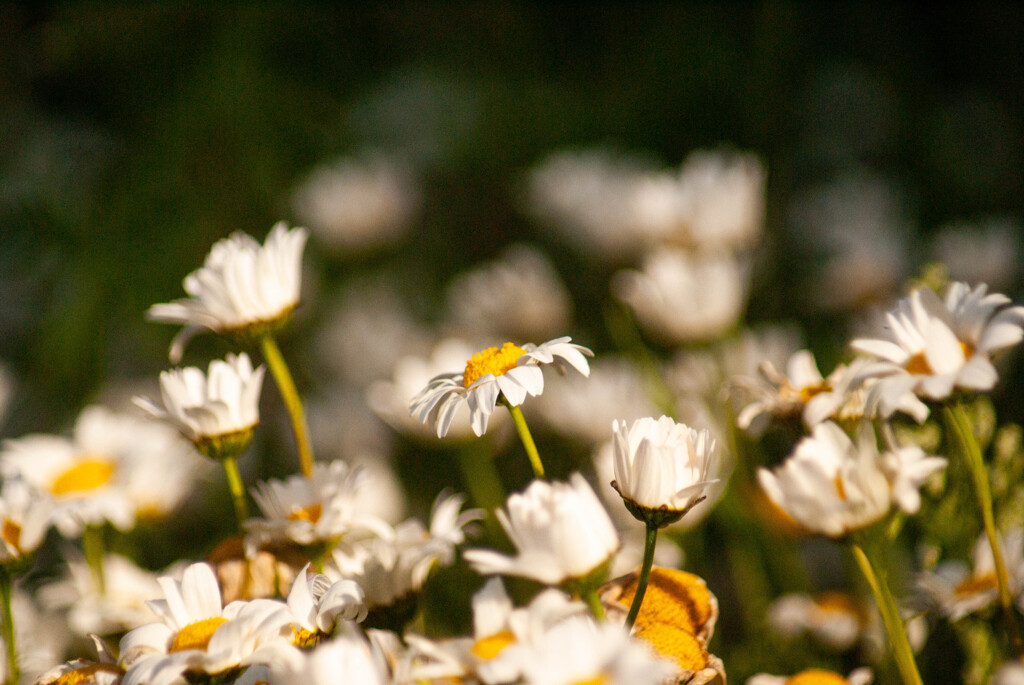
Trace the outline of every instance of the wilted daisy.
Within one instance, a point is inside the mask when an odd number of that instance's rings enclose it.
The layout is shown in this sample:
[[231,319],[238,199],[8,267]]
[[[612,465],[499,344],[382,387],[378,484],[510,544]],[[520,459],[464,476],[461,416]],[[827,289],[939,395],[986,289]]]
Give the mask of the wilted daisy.
[[295,644],[301,647],[314,646],[323,638],[333,634],[337,625],[342,621],[363,621],[367,613],[362,589],[352,580],[342,580],[332,583],[329,578],[321,574],[308,574],[308,563],[297,576],[289,592],[286,604],[291,613]]
[[561,337],[539,345],[528,343],[520,347],[510,342],[505,343],[501,348],[489,347],[471,356],[462,372],[439,375],[432,379],[425,388],[410,401],[410,412],[423,422],[431,421],[435,424],[438,437],[443,437],[447,432],[459,406],[464,403],[469,406],[471,427],[477,436],[484,435],[490,417],[500,399],[512,407],[520,406],[527,396],[537,396],[543,392],[544,380],[541,365],[556,363],[561,369],[569,365],[584,375],[589,375],[589,365],[585,357],[594,355],[588,348],[570,342],[571,337]]
[[[972,289],[963,282],[950,283],[943,301],[928,287],[918,288],[887,314],[885,338],[858,338],[851,344],[855,350],[874,356],[879,360],[863,369],[862,379],[876,379],[869,392],[868,403],[884,418],[906,406],[906,396],[911,393],[928,400],[943,400],[957,390],[983,391],[991,389],[999,378],[990,357],[993,352],[1018,344],[1024,337],[1024,307],[1009,306],[1010,300],[1004,295],[988,292],[984,283]],[[928,415],[928,407],[918,400],[910,413],[920,422]]]
[[307,230],[300,228],[287,229],[285,222],[279,222],[271,230],[263,246],[246,234],[238,232],[214,244],[202,267],[185,277],[183,284],[188,297],[171,302],[153,305],[146,314],[150,320],[185,325],[172,343],[170,357],[173,362],[179,361],[189,338],[203,329],[246,341],[255,340],[283,324],[298,304],[300,296],[302,254],[307,238]]
[[252,430],[259,421],[259,400],[265,368],[261,366],[254,370],[247,354],[228,354],[224,360],[215,360],[210,363],[208,375],[195,366],[161,372],[160,379],[162,406],[142,397],[134,398],[135,403],[152,415],[173,425],[205,455],[217,459],[223,455],[236,456],[241,454],[252,438]]
[[206,564],[193,564],[186,569],[180,582],[168,577],[159,578],[165,599],[152,601],[148,604],[160,620],[129,631],[120,641],[120,664],[128,670],[124,680],[125,685],[156,685],[185,682],[189,673],[225,676],[254,663],[274,664],[294,658],[289,612],[283,603],[272,600],[237,601],[222,607],[220,590],[211,568]]
[[0,456],[0,466],[7,478],[21,477],[31,486],[52,498],[54,524],[65,537],[77,537],[85,525],[100,525],[107,520],[121,531],[133,528],[140,509],[148,506],[148,502],[136,499],[133,484],[137,484],[140,470],[159,469],[162,461],[154,456],[169,452],[180,455],[181,441],[174,431],[164,425],[125,414],[119,414],[97,405],[83,410],[76,422],[71,439],[50,435],[35,434],[5,441]]
[[0,527],[3,544],[0,548],[0,565],[7,564],[21,559],[39,546],[51,524],[51,519],[53,512],[53,502],[47,497],[33,488],[21,478],[13,477],[4,480],[0,493]]
[[612,289],[615,297],[630,307],[643,328],[673,344],[711,340],[723,336],[738,322],[746,302],[747,292],[745,269],[733,255],[726,253],[701,255],[668,248],[659,248],[647,254],[640,270],[619,271],[612,279]]
[[818,669],[809,669],[790,676],[779,676],[764,674],[758,674],[746,680],[746,685],[870,685],[873,680],[873,674],[869,668],[857,668],[846,677],[834,672]]
[[494,513],[516,548],[517,556],[511,557],[488,550],[475,549],[466,551],[463,556],[481,575],[499,574],[523,576],[550,585],[556,585],[568,580],[584,580],[610,560],[619,547],[619,540],[612,523],[600,502],[584,478],[578,473],[573,475],[568,483],[534,480],[522,494],[513,494],[507,500],[507,511],[498,510]]
[[663,527],[679,519],[705,496],[706,489],[713,480],[708,478],[709,466],[714,458],[715,442],[706,429],[699,431],[679,423],[666,416],[656,420],[648,417],[639,419],[631,424],[613,422],[614,476],[613,486],[618,491],[631,513],[638,519],[657,528]]

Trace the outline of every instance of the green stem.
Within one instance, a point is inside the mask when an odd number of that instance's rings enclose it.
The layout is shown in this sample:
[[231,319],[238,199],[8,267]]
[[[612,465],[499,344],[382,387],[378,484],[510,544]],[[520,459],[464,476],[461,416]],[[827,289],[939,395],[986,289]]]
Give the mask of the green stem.
[[884,577],[880,577],[876,574],[869,558],[861,545],[851,542],[851,547],[855,559],[873,594],[892,646],[894,658],[905,685],[923,685],[898,608]]
[[632,628],[639,613],[646,591],[653,563],[658,531],[657,527],[647,524],[643,559],[637,586],[629,612],[626,619],[625,624],[628,630]]
[[100,596],[105,596],[105,574],[103,564],[105,549],[102,527],[96,526],[86,526],[82,535],[83,554],[93,577],[94,583]]
[[289,414],[296,443],[301,471],[306,478],[312,477],[313,452],[309,436],[309,432],[304,415],[302,403],[291,374],[276,342],[272,336],[268,334],[261,338],[261,350],[284,400]]
[[950,433],[954,436],[971,473],[978,505],[981,511],[984,529],[992,552],[998,588],[999,600],[1007,631],[1014,652],[1019,658],[1024,652],[1024,644],[1017,625],[1013,598],[1009,589],[1007,570],[995,523],[993,503],[988,476],[981,451],[969,419],[962,404],[958,403],[952,406],[947,405],[943,408],[945,422]]
[[238,524],[240,531],[244,521],[248,518],[248,510],[245,496],[245,492],[237,462],[234,457],[225,457],[220,460],[222,464],[226,474]]
[[6,646],[8,670],[8,677],[7,682],[15,684],[19,682],[20,672],[17,660],[17,652],[12,608],[13,580],[7,567],[0,564],[0,602],[2,602],[3,620],[3,638]]
[[605,613],[603,604],[595,587],[590,587],[584,592],[582,597],[587,604],[593,614],[598,621],[605,621]]
[[463,482],[474,504],[489,513],[483,521],[490,534],[500,537],[501,529],[492,513],[503,505],[506,497],[504,487],[495,467],[489,450],[481,449],[481,445],[489,445],[486,441],[474,440],[468,442],[456,450],[456,455],[463,478]]
[[545,478],[544,469],[539,454],[520,407],[511,405],[506,402],[505,404],[512,417],[520,437],[531,463],[535,477],[540,478]]

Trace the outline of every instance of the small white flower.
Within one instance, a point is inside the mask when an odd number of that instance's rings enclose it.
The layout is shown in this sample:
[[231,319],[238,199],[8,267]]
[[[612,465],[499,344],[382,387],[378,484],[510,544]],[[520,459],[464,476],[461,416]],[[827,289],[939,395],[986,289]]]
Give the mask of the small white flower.
[[185,277],[183,284],[188,297],[171,302],[153,305],[146,314],[150,320],[185,325],[172,343],[170,356],[173,363],[180,360],[187,341],[196,333],[205,328],[224,335],[248,337],[273,328],[289,315],[299,302],[301,282],[301,259],[308,233],[302,228],[287,229],[285,222],[279,222],[271,230],[263,247],[247,234],[238,232],[214,244],[202,267]]
[[391,682],[380,660],[375,658],[368,643],[362,639],[346,636],[324,643],[312,651],[302,653],[302,657],[295,664],[285,668],[273,669],[275,673],[280,672],[283,678],[280,682],[301,683],[305,685],[335,685],[339,683],[349,683],[363,685],[384,685]]
[[352,580],[342,580],[332,583],[328,577],[321,574],[308,574],[308,563],[297,576],[288,595],[287,606],[292,615],[292,624],[295,635],[295,643],[300,646],[313,646],[323,637],[332,635],[338,623],[342,621],[362,621],[367,615],[364,591]]
[[861,338],[853,341],[852,348],[875,357],[879,361],[866,367],[861,373],[862,379],[875,380],[869,392],[868,405],[886,418],[896,411],[907,411],[920,422],[928,415],[928,408],[922,401],[906,397],[912,394],[924,399],[942,400],[958,389],[983,391],[992,389],[999,377],[989,357],[993,352],[1018,344],[1024,337],[1024,307],[1009,306],[1010,299],[998,293],[988,293],[984,283],[972,289],[964,283],[955,282],[949,285],[944,302],[930,288],[922,287],[903,299],[886,316],[886,338]]
[[250,432],[259,422],[259,399],[265,369],[262,365],[254,370],[248,355],[243,352],[239,355],[228,354],[224,360],[215,360],[210,363],[208,375],[195,366],[161,372],[160,379],[162,406],[146,398],[134,397],[135,404],[155,417],[168,422],[199,447],[208,441],[233,434]]
[[874,436],[869,430],[861,430],[856,444],[836,424],[825,422],[816,426],[811,436],[803,439],[789,458],[772,472],[761,468],[757,478],[769,498],[798,524],[807,530],[836,538],[869,525],[885,516],[891,508],[890,484],[882,470]]
[[52,501],[33,488],[20,477],[5,479],[0,490],[0,537],[3,543],[0,547],[0,565],[20,559],[38,548],[51,524],[54,505]]
[[447,432],[458,408],[463,403],[468,404],[472,429],[478,437],[486,432],[489,419],[500,398],[512,406],[520,406],[528,396],[537,396],[543,392],[544,380],[541,365],[556,363],[561,367],[570,366],[584,375],[589,375],[589,366],[586,357],[594,355],[588,348],[570,342],[570,337],[560,337],[540,345],[526,344],[520,347],[508,341],[501,348],[490,347],[475,354],[467,363],[463,372],[438,375],[410,401],[410,412],[423,422],[431,421],[435,423],[438,437],[443,437]]
[[863,667],[854,670],[846,677],[831,671],[816,669],[809,669],[790,676],[777,676],[765,674],[758,674],[746,680],[746,685],[870,685],[873,680],[873,674],[870,669]]
[[712,340],[726,334],[739,320],[747,299],[746,271],[736,257],[728,253],[696,254],[661,246],[646,255],[641,270],[625,270],[614,274],[611,287],[616,298],[629,306],[642,326],[673,344]]
[[814,597],[804,594],[787,594],[773,601],[767,612],[767,622],[781,634],[794,637],[808,632],[817,642],[830,649],[841,652],[849,650],[857,644],[867,626],[868,616],[866,610],[849,595],[835,592],[827,592]]
[[496,516],[516,548],[517,556],[511,557],[488,550],[467,550],[463,556],[479,573],[516,575],[531,578],[550,585],[560,584],[564,581],[584,579],[610,559],[619,548],[619,540],[609,516],[584,478],[577,472],[568,483],[534,480],[522,494],[513,494],[507,500],[507,512],[497,509]]
[[705,497],[705,492],[714,479],[708,479],[708,472],[715,450],[715,441],[706,429],[698,431],[663,415],[660,419],[642,418],[630,424],[613,422],[614,476],[613,485],[626,502],[627,508],[636,516],[645,522],[653,516],[658,519],[657,527],[662,527],[679,518]]

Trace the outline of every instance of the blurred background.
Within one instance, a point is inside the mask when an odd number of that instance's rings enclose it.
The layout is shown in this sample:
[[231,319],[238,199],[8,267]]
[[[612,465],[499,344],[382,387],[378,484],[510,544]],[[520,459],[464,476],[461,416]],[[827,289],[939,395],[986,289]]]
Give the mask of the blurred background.
[[[1021,199],[1024,188],[1024,4],[991,2],[921,9],[913,3],[718,2],[717,3],[507,3],[200,4],[6,3],[0,8],[0,360],[10,384],[0,436],[65,431],[82,407],[96,400],[116,404],[141,388],[152,393],[176,328],[144,321],[147,307],[183,296],[182,278],[201,265],[212,243],[239,229],[261,240],[277,220],[310,227],[302,305],[282,345],[311,404],[310,419],[322,457],[389,453],[416,511],[423,511],[441,488],[459,481],[456,467],[434,468],[433,446],[390,431],[367,401],[373,382],[391,378],[406,355],[428,356],[439,339],[456,333],[470,340],[538,342],[567,333],[602,356],[628,352],[640,343],[649,358],[670,359],[682,348],[701,350],[748,327],[786,322],[819,356],[823,373],[848,356],[847,340],[873,305],[886,306],[927,263],[942,259],[954,277],[981,282],[1021,301]],[[702,165],[739,171],[754,225],[724,252],[740,255],[734,309],[695,333],[644,313],[639,274],[657,272],[648,248],[664,210],[657,187]],[[256,449],[286,455],[253,462],[249,479],[293,470],[286,420],[276,393],[264,393],[272,430]],[[557,454],[555,474],[565,475],[585,448],[542,426],[539,441]],[[1015,363],[995,393],[1002,417],[1021,420]],[[201,366],[231,348],[211,335],[192,342],[184,361]],[[695,276],[677,296],[685,302],[719,289],[713,276]],[[504,318],[516,291],[549,309]],[[506,486],[518,488],[528,475],[523,462],[509,460]],[[756,670],[756,654],[732,659],[739,673]],[[711,519],[700,550],[728,523]],[[735,624],[732,645],[752,637]],[[624,415],[648,407],[639,399]]]

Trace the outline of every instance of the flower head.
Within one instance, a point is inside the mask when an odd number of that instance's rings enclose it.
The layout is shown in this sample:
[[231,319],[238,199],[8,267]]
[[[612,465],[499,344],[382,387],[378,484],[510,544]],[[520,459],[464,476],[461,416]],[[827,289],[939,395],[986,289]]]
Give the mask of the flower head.
[[310,652],[304,652],[300,660],[274,671],[282,674],[282,683],[302,683],[308,685],[333,685],[337,683],[358,683],[362,685],[383,685],[390,682],[382,660],[376,658],[369,644],[365,640],[349,636],[344,636],[325,643]]
[[588,348],[570,342],[570,337],[561,337],[539,345],[527,343],[521,347],[507,341],[501,348],[490,347],[478,352],[468,360],[463,372],[436,376],[410,403],[410,412],[424,422],[431,421],[435,423],[438,437],[443,437],[447,432],[457,409],[463,403],[468,404],[472,429],[478,437],[484,434],[490,417],[500,399],[512,406],[519,406],[529,396],[537,396],[544,391],[544,379],[540,365],[556,363],[561,367],[570,366],[586,376],[590,372],[586,356],[594,355]]
[[329,578],[321,574],[307,575],[308,563],[297,576],[287,597],[287,606],[292,615],[292,625],[295,636],[294,641],[299,647],[314,646],[323,638],[332,634],[337,624],[344,620],[361,622],[367,615],[363,590],[352,580],[342,580],[332,583]]
[[21,478],[16,477],[5,480],[0,491],[0,537],[2,541],[0,548],[0,565],[15,561],[32,552],[39,546],[50,525],[53,512],[53,502],[33,488]]
[[154,305],[146,313],[150,320],[179,324],[186,326],[174,339],[170,352],[172,362],[180,361],[186,343],[196,333],[204,328],[228,336],[249,340],[282,324],[299,302],[301,281],[301,257],[307,237],[306,229],[299,228],[287,229],[285,222],[279,222],[272,229],[262,247],[251,236],[238,232],[214,244],[202,267],[186,276],[182,285],[190,297]]
[[706,429],[698,431],[663,415],[660,419],[642,418],[628,425],[613,421],[614,479],[613,485],[623,498],[627,507],[638,519],[660,528],[677,520],[704,498],[707,486],[714,481],[707,478],[708,468],[713,458],[715,443]]
[[593,491],[581,475],[574,474],[569,483],[534,480],[522,494],[514,494],[507,499],[507,511],[496,510],[496,515],[518,552],[517,556],[511,557],[492,551],[475,549],[466,551],[464,556],[481,574],[507,574],[532,578],[551,586],[569,580],[583,580],[602,567],[618,549],[619,541],[611,520]]
[[259,421],[259,398],[265,368],[261,366],[254,370],[247,354],[228,354],[224,361],[215,360],[210,363],[208,375],[195,366],[161,372],[160,378],[162,407],[145,398],[137,397],[135,403],[153,416],[167,421],[193,442],[200,451],[213,458],[239,455],[252,439],[252,430]]
[[869,685],[873,680],[873,674],[869,668],[858,668],[845,677],[835,672],[817,669],[809,669],[790,676],[777,676],[765,674],[758,674],[746,680],[746,685]]
[[877,358],[877,362],[862,370],[861,378],[876,380],[869,391],[868,406],[885,418],[897,411],[906,411],[922,422],[929,410],[920,399],[943,400],[957,389],[981,391],[992,389],[999,377],[990,359],[992,352],[1020,343],[1024,336],[1024,307],[1009,306],[1010,299],[998,293],[988,293],[984,283],[972,289],[965,283],[955,282],[949,285],[944,301],[928,287],[917,288],[909,297],[899,301],[895,309],[886,314],[886,338],[858,338],[851,343],[854,349]]

